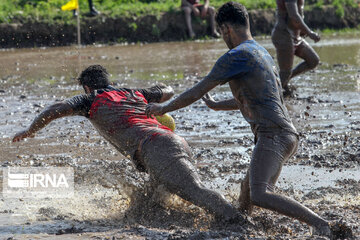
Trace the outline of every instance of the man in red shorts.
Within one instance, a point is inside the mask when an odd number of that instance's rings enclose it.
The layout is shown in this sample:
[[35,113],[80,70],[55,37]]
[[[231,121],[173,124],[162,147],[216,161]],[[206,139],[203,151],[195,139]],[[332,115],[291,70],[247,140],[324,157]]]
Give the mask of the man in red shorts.
[[240,214],[222,195],[203,186],[195,169],[191,163],[192,159],[189,147],[183,138],[175,134],[168,128],[160,124],[156,119],[148,118],[145,113],[145,108],[149,102],[164,102],[173,96],[173,89],[164,85],[159,85],[146,89],[129,89],[125,88],[117,89],[109,85],[108,74],[105,68],[99,65],[92,65],[83,71],[78,79],[80,84],[84,87],[85,94],[75,96],[62,102],[53,104],[40,113],[26,130],[17,133],[13,139],[13,143],[33,135],[53,120],[67,116],[77,115],[87,117],[101,135],[107,140],[120,152],[125,156],[131,158],[138,170],[148,172],[152,180],[165,186],[169,192],[176,194],[186,200],[207,210],[223,220],[233,222],[242,222],[243,218]]
[[209,16],[211,32],[211,36],[218,38],[220,36],[218,32],[216,31],[215,18],[215,11],[214,7],[210,6],[209,5],[209,0],[205,0],[205,4],[200,4],[200,0],[182,0],[181,3],[181,7],[184,12],[185,16],[185,22],[188,30],[189,36],[190,38],[194,38],[195,34],[192,27],[191,20],[191,13],[192,13],[197,17],[205,18]]
[[[319,63],[319,57],[312,47],[307,43],[303,37],[307,36],[316,42],[320,40],[319,35],[311,30],[305,23],[303,20],[303,16],[304,0],[277,0],[277,20],[272,33],[272,41],[276,49],[278,63],[280,70],[280,77],[283,89],[284,89],[284,96],[292,96],[292,91],[288,84],[291,78],[315,68]],[[294,54],[304,60],[293,69]]]

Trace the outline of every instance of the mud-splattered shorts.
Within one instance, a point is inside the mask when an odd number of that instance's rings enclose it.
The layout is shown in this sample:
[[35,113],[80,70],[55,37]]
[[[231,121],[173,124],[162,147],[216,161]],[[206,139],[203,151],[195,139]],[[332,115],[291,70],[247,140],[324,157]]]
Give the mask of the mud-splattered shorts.
[[152,179],[167,186],[171,192],[176,193],[184,188],[184,183],[196,181],[201,182],[191,161],[191,154],[190,149],[186,141],[181,137],[172,133],[167,133],[165,134],[161,134],[150,136],[142,143],[140,157],[145,168],[150,175]]
[[255,191],[265,192],[266,190],[273,191],[274,184],[275,184],[281,171],[284,162],[290,158],[296,153],[298,145],[298,137],[296,134],[286,131],[276,131],[272,132],[256,132],[256,144],[253,152],[251,161],[250,166],[250,188]]

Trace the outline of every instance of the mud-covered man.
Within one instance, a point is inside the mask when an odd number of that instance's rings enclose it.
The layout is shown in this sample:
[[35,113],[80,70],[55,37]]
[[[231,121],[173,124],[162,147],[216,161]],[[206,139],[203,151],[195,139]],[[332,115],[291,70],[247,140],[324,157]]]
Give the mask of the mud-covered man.
[[16,134],[12,141],[16,142],[28,137],[33,137],[35,133],[44,127],[53,120],[67,116],[77,115],[86,117],[104,138],[125,156],[131,158],[138,170],[148,172],[153,181],[164,185],[169,192],[176,194],[184,199],[204,208],[223,220],[233,222],[239,222],[243,220],[239,213],[222,195],[203,186],[195,169],[191,163],[191,154],[188,145],[184,139],[175,134],[168,128],[160,124],[156,119],[148,118],[145,113],[146,105],[150,102],[164,102],[173,96],[173,88],[163,85],[158,85],[145,89],[139,89],[115,88],[110,85],[106,69],[99,65],[92,65],[83,71],[78,79],[84,90],[85,94],[75,96],[62,102],[57,103],[48,107],[38,115],[27,129]]
[[[255,137],[256,144],[252,156],[249,170],[242,187],[240,202],[242,210],[250,211],[253,205],[269,209],[297,219],[314,227],[316,233],[322,235],[330,235],[330,227],[328,222],[309,209],[292,199],[273,192],[273,188],[281,171],[283,163],[287,160],[296,152],[298,144],[298,134],[291,121],[283,101],[280,82],[275,64],[270,54],[251,37],[248,14],[244,6],[238,3],[230,2],[223,5],[218,11],[216,20],[224,40],[230,50],[219,58],[212,70],[204,79],[171,101],[161,104],[152,103],[147,106],[146,112],[148,116],[155,115],[161,115],[187,106],[198,100],[205,95],[204,100],[209,107],[215,110],[241,110],[243,116],[250,124]],[[217,86],[228,83],[233,94],[233,99],[216,102],[206,93]]]
[[[304,5],[305,0],[276,0],[277,6],[276,23],[272,32],[272,41],[276,49],[278,63],[280,70],[280,77],[283,89],[284,89],[284,96],[289,96],[293,95],[293,91],[289,86],[290,79],[298,75],[315,68],[319,63],[319,57],[312,47],[302,38],[307,36],[317,43],[320,39],[319,35],[311,30],[305,23],[303,19]],[[304,60],[293,69],[294,54]]]

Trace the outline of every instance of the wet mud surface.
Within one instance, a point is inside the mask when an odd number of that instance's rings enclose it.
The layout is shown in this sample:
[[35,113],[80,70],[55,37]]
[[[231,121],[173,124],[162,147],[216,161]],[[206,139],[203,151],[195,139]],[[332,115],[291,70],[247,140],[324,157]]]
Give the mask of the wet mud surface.
[[[0,238],[27,239],[242,239],[314,239],[305,224],[266,210],[256,208],[246,225],[229,224],[225,225],[197,207],[165,192],[162,186],[152,187],[147,175],[136,171],[133,165],[100,136],[85,118],[72,117],[56,120],[40,131],[35,138],[19,143],[11,143],[10,139],[18,131],[28,126],[36,115],[48,105],[82,92],[73,79],[78,71],[87,65],[96,63],[104,65],[112,75],[111,79],[118,87],[147,87],[157,82],[172,85],[177,93],[187,89],[208,72],[216,60],[227,49],[221,41],[205,42],[167,43],[143,45],[93,46],[81,49],[65,48],[15,50],[0,51],[0,163],[2,167],[13,166],[69,166],[75,169],[75,192],[73,198],[57,199],[9,199],[4,196],[0,197]],[[357,36],[346,38],[331,38],[314,45],[322,61],[318,69],[292,80],[292,84],[297,87],[295,98],[287,99],[286,103],[294,123],[300,134],[300,144],[296,156],[289,160],[283,168],[276,190],[301,202],[328,220],[343,220],[353,228],[355,238],[360,238],[360,100],[360,44]],[[240,183],[248,167],[253,146],[253,138],[248,125],[239,111],[216,112],[209,109],[200,101],[187,108],[171,113],[176,122],[176,133],[188,140],[193,152],[194,162],[205,185],[220,192],[236,206],[240,188]],[[211,92],[216,99],[230,98],[231,94],[228,86],[221,86]],[[259,39],[261,43],[274,55],[271,42],[267,39]]]

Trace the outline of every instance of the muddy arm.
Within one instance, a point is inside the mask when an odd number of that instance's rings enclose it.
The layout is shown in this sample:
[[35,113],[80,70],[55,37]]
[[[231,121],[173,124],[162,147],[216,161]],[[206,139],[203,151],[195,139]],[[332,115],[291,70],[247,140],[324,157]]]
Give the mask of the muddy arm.
[[314,42],[318,42],[320,40],[320,36],[316,33],[311,30],[305,23],[301,15],[300,15],[296,1],[291,1],[293,2],[286,2],[285,4],[289,17],[294,25],[304,34],[310,37]]
[[12,142],[16,142],[28,137],[33,137],[36,132],[43,128],[53,120],[63,117],[67,116],[72,115],[73,111],[73,110],[70,105],[65,102],[60,102],[62,103],[57,103],[52,105],[48,107],[44,110],[35,118],[30,126],[25,130],[18,132],[14,137]]
[[193,103],[198,100],[206,93],[212,89],[219,84],[218,82],[209,80],[206,78],[196,84],[191,88],[181,94],[181,95],[165,104],[156,104],[152,103],[147,105],[146,111],[145,111],[148,117],[150,117],[153,115],[162,115],[168,112],[171,112],[181,108],[183,108]]
[[234,110],[239,110],[239,107],[237,102],[234,98],[232,99],[225,100],[221,101],[216,101],[212,98],[210,94],[207,93],[202,99],[208,107],[216,111],[223,110],[227,111]]
[[295,26],[299,29],[304,33],[308,35],[312,32],[310,28],[306,25],[303,19],[298,10],[298,7],[296,1],[292,1],[294,2],[286,2],[285,4],[289,17]]

